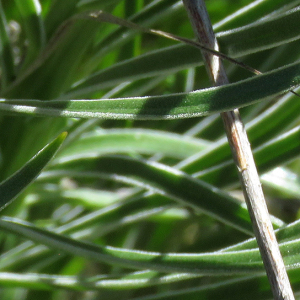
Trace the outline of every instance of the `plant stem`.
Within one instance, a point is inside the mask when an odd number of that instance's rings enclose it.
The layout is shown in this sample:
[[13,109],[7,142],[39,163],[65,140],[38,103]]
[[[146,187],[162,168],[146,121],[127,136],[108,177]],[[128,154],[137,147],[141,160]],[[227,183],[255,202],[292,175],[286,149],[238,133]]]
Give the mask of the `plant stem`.
[[[294,297],[284,264],[268,212],[261,185],[246,132],[238,110],[227,112],[221,114],[224,124],[228,140],[230,145],[234,160],[237,166],[244,195],[251,219],[254,231],[274,297],[277,300],[281,299],[290,300],[294,299]],[[218,46],[205,5],[204,0],[183,0],[195,33],[199,42],[212,49],[219,50]],[[220,58],[202,49],[202,53],[207,71],[214,85],[223,85],[229,83],[224,67]]]

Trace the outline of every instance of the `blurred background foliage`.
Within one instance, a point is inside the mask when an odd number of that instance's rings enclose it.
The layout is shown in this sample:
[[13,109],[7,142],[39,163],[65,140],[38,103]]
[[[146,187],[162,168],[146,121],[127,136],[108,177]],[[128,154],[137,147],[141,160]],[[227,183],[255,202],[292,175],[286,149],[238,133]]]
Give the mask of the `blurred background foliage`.
[[[175,0],[0,0],[0,32],[1,96],[5,101],[0,103],[0,202],[2,207],[16,199],[0,213],[0,295],[2,299],[192,299],[266,299],[272,297],[252,232],[251,225],[238,182],[237,174],[224,133],[222,122],[217,114],[195,118],[181,118],[166,120],[160,115],[150,120],[139,120],[134,115],[127,120],[122,114],[124,107],[115,100],[111,100],[115,113],[120,113],[122,118],[71,118],[50,116],[39,110],[47,100],[57,100],[60,113],[65,112],[64,101],[79,99],[83,112],[88,99],[108,99],[186,93],[211,86],[198,50],[161,37],[142,33],[112,24],[76,17],[91,11],[103,11],[146,27],[157,29],[193,39],[193,33],[182,2]],[[299,98],[288,92],[266,97],[262,88],[257,103],[240,110],[245,121],[281,248],[295,293],[300,291],[299,247],[300,145]],[[220,43],[221,51],[263,72],[271,71],[292,64],[298,67],[300,39],[299,19],[300,1],[234,0],[207,0],[206,5]],[[252,80],[253,74],[225,61],[230,81],[238,83],[245,79]],[[296,72],[289,86],[294,88],[300,77],[300,67]],[[22,110],[22,103],[34,108],[29,114]],[[9,110],[4,104],[14,98]],[[246,97],[250,90],[240,90]]]

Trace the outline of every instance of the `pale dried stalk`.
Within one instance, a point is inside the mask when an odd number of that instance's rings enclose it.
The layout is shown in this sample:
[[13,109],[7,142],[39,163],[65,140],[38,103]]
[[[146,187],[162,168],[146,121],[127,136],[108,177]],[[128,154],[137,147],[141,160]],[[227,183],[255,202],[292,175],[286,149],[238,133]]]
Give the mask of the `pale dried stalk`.
[[[238,110],[238,108],[233,111],[227,112],[221,114],[232,153],[239,172],[240,179],[248,209],[250,214],[253,227],[264,264],[274,297],[277,300],[281,299],[290,300],[294,299],[294,297],[284,264],[278,245],[273,229],[262,190],[261,185],[246,132]],[[218,46],[206,8],[203,0],[182,0],[187,10],[195,33],[199,42],[212,49],[219,50]],[[202,50],[202,53],[208,73],[214,85],[223,85],[229,83],[227,76],[220,57]]]

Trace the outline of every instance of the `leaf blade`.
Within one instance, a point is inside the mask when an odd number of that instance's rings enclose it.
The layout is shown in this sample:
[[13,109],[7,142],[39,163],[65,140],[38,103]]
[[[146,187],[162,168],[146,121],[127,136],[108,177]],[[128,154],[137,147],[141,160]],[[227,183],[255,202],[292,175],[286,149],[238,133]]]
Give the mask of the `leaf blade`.
[[0,209],[3,209],[5,207],[35,179],[50,160],[56,152],[62,143],[66,136],[66,133],[63,133],[53,141],[46,146],[41,150],[30,160],[20,169],[10,177],[1,183],[0,184]]
[[296,87],[300,84],[300,62],[295,63],[268,73],[235,83],[188,93],[175,94],[164,96],[157,96],[126,98],[87,100],[54,100],[46,101],[19,99],[4,99],[0,100],[0,110],[5,111],[37,115],[43,116],[93,118],[116,119],[139,119],[141,120],[189,118],[217,113],[252,104],[271,96],[275,96],[287,92]]

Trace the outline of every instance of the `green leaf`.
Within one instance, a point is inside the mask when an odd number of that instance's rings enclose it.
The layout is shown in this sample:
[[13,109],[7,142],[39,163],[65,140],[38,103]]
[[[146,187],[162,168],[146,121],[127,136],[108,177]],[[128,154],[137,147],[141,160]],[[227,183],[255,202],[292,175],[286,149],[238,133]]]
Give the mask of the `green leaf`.
[[40,53],[44,46],[45,46],[46,38],[44,30],[44,25],[41,14],[41,6],[39,2],[34,0],[16,0],[16,5],[18,8],[22,18],[23,23],[22,26],[25,34],[28,41],[28,49],[25,61],[22,66],[22,69],[25,69],[29,64],[33,62]]
[[41,150],[19,170],[10,177],[4,181],[0,183],[0,208],[2,209],[8,205],[20,193],[39,175],[42,170],[55,154],[58,149],[62,143],[66,136],[66,133],[63,133],[59,136],[52,142],[46,146]]
[[58,27],[76,11],[76,5],[78,2],[78,0],[64,0],[66,1],[52,0],[51,3],[49,11],[46,16],[45,21],[45,26],[47,30],[47,36],[51,36]]
[[[253,120],[246,125],[247,131],[251,144],[254,149],[264,144],[269,141],[272,144],[271,139],[275,139],[287,128],[291,128],[299,118],[298,110],[300,109],[300,103],[297,98],[291,95],[291,93],[284,96],[284,97],[264,111]],[[177,166],[189,174],[196,173],[201,177],[200,172],[206,173],[215,172],[219,167],[226,168],[228,164],[231,164],[232,157],[228,143],[227,138],[223,137],[215,142],[208,149],[180,162]],[[298,143],[295,139],[291,146]],[[298,139],[295,135],[294,138]],[[206,170],[210,168],[212,170]],[[227,177],[225,179],[226,182]]]
[[278,197],[282,197],[285,199],[295,199],[300,197],[300,188],[299,183],[300,179],[298,174],[292,172],[288,169],[279,167],[263,175],[261,179],[264,185],[269,187],[274,190],[274,194]]
[[233,109],[237,107],[242,107],[259,101],[271,96],[275,96],[287,92],[300,84],[300,63],[298,62],[290,65],[240,82],[193,92],[163,96],[125,98],[92,100],[56,100],[44,101],[20,99],[4,99],[0,100],[0,110],[5,111],[43,116],[77,117],[86,118],[127,119],[167,119],[188,118],[207,115],[214,113],[226,111]]
[[[255,0],[257,1],[252,1],[247,5],[236,11],[232,14],[221,20],[221,21],[214,25],[214,30],[226,30],[231,29],[245,25],[258,20],[271,18],[281,13],[286,10],[294,7],[300,3],[300,0],[286,0],[283,7],[282,0],[275,0],[271,2],[266,0],[260,1],[262,0]],[[216,8],[220,8],[216,4]]]
[[[114,279],[110,277],[110,279],[101,277],[100,279],[96,277],[94,280],[89,281],[92,285],[95,279],[98,283],[98,287],[103,288],[112,288],[116,287],[118,289],[136,288],[147,285],[168,283],[174,281],[192,278],[199,275],[188,273],[175,273],[163,276],[162,277],[157,273],[153,271],[145,271],[124,275],[118,278],[114,277]],[[16,263],[19,260],[23,261],[28,259],[28,257],[32,258],[36,261],[40,258],[35,254],[40,253],[49,253],[50,249],[44,247],[36,246],[32,249],[32,243],[27,242],[19,248],[19,258],[13,257],[11,260]],[[299,231],[300,223],[299,221],[277,230],[276,233],[277,238],[280,243],[291,241],[299,238]],[[254,237],[243,242],[219,251],[222,252],[231,252],[243,250],[257,249],[257,243]],[[13,279],[9,273],[8,275],[8,281],[18,281],[18,278],[24,279],[24,284],[28,284],[26,276],[22,277],[18,274]],[[7,255],[4,255],[1,261],[1,268],[7,269]],[[38,288],[37,282],[39,277],[39,274],[34,274],[33,281],[34,285]],[[73,288],[69,278],[66,278],[66,283],[70,284],[70,288]],[[5,284],[5,278],[0,282]],[[1,219],[6,223],[7,218]],[[64,286],[63,283],[56,282],[58,284]],[[17,224],[21,222],[16,220]],[[44,278],[42,274],[40,278]],[[90,288],[94,288],[93,284]],[[78,234],[75,238],[78,239]],[[32,253],[36,255],[33,257]],[[46,289],[48,287],[42,286]],[[10,218],[9,221],[13,221]],[[79,289],[85,287],[85,285]],[[148,280],[145,281],[146,277]],[[51,278],[49,278],[50,282]]]
[[14,70],[13,53],[12,46],[9,37],[8,27],[6,18],[5,13],[2,6],[2,0],[0,2],[0,42],[1,40],[0,47],[0,52],[1,74],[1,82],[2,88],[4,88],[10,83],[11,83],[14,78],[15,74]]
[[[221,50],[224,44],[224,50],[227,55],[235,57],[242,53],[244,55],[263,50],[287,43],[300,38],[300,32],[295,27],[296,23],[300,16],[300,6],[293,9],[273,18],[270,18],[253,23],[253,24],[220,34],[220,37],[223,36],[226,43],[222,44],[222,39],[220,39]],[[243,39],[241,39],[241,35],[245,35]],[[255,43],[252,43],[254,39]]]
[[[299,137],[300,133],[300,128],[299,126],[283,134],[253,150],[254,157],[258,168],[261,174],[265,173],[278,166],[286,163],[300,156],[299,149],[300,145],[300,141]],[[227,160],[219,164],[195,173],[192,175],[214,185],[221,186],[231,185],[238,182],[238,176],[235,165],[232,160]],[[190,165],[189,167],[195,169],[202,164],[200,160]],[[226,173],[226,177],[222,175]]]
[[[236,251],[204,253],[203,254],[189,253],[180,254],[178,253],[164,253],[140,251],[118,248],[107,246],[98,246],[76,240],[38,228],[26,222],[21,222],[11,218],[5,217],[0,220],[0,228],[16,234],[20,234],[30,239],[54,248],[68,253],[82,256],[94,261],[101,261],[110,264],[115,264],[131,268],[150,268],[148,269],[164,272],[187,272],[197,274],[223,275],[246,274],[261,274],[263,272],[263,265],[258,249]],[[295,268],[299,268],[298,262],[299,258],[299,251],[300,239],[289,242],[283,243],[279,246],[288,266]]]
[[106,157],[77,159],[54,166],[54,170],[46,171],[41,175],[40,180],[48,179],[55,177],[67,176],[82,177],[105,177],[142,187],[171,198],[181,204],[186,205],[192,208],[197,212],[204,212],[211,216],[244,232],[252,234],[252,227],[247,209],[236,200],[220,190],[202,181],[195,179],[180,171],[162,164],[117,156],[108,156]]
[[25,274],[4,272],[0,272],[0,282],[1,286],[14,287],[21,287],[33,289],[48,290],[54,290],[58,288],[64,288],[79,291],[86,291],[107,289],[124,290],[144,287],[171,283],[188,279],[200,277],[199,275],[183,273],[179,273],[166,275],[153,271],[141,271],[117,277],[107,276],[97,276],[86,278],[78,278],[78,276],[63,276],[44,274],[33,274],[35,273]]
[[235,274],[252,272],[257,273],[263,272],[263,265],[258,250],[246,250],[238,252],[216,253],[214,255],[208,254],[168,254],[138,251],[105,246],[103,247],[89,244],[41,229],[25,222],[20,223],[13,219],[7,217],[0,219],[0,227],[13,233],[21,234],[26,237],[62,251],[72,254],[80,255],[89,259],[128,267],[142,269],[147,268],[158,271],[167,272],[189,272],[197,274]]
[[56,164],[60,161],[65,161],[73,157],[77,157],[89,155],[97,156],[101,154],[116,153],[125,153],[156,154],[162,154],[169,157],[180,158],[185,158],[205,149],[210,143],[202,140],[167,132],[142,129],[115,129],[111,130],[104,130],[86,135],[82,138],[75,141],[67,148],[59,153],[54,163]]
[[[277,74],[265,81],[263,76],[257,77],[257,84],[240,81],[252,75],[234,65],[225,63],[230,81],[238,84],[220,88],[177,94],[208,86],[208,80],[203,67],[195,69],[202,64],[200,50],[181,44],[166,39],[114,24],[97,22],[91,18],[78,20],[78,16],[88,16],[91,11],[104,10],[117,18],[132,21],[136,24],[191,38],[193,34],[181,0],[18,0],[14,1],[2,0],[4,19],[1,40],[3,46],[7,41],[14,53],[10,62],[2,53],[0,119],[1,182],[19,169],[45,145],[63,131],[68,131],[68,139],[47,168],[18,198],[5,212],[25,220],[1,218],[1,250],[0,270],[1,300],[25,298],[32,299],[66,299],[71,293],[78,297],[91,290],[101,299],[181,299],[264,300],[272,297],[269,284],[265,275],[255,239],[245,240],[251,229],[245,204],[228,197],[237,182],[237,172],[233,163],[220,118],[216,114],[206,118],[189,118],[196,115],[209,114],[233,106],[254,105],[241,110],[249,137],[261,173],[283,164],[293,178],[278,182],[279,176],[273,174],[265,193],[272,207],[278,197],[296,197],[299,168],[299,118],[300,102],[293,94],[280,95],[299,83],[299,68]],[[208,12],[216,24],[221,50],[264,72],[286,66],[299,64],[300,29],[299,24],[299,0],[240,0],[206,1]],[[289,225],[275,218],[272,225],[281,228],[276,233],[295,294],[300,292],[299,250],[300,221]],[[286,202],[275,212],[289,220],[298,217],[297,207]],[[100,156],[115,153],[126,154],[129,158]],[[83,119],[68,119],[68,113]],[[140,98],[146,95],[163,95],[158,97]],[[242,195],[239,187],[233,195]],[[26,110],[32,110],[30,114],[22,113]],[[200,163],[194,163],[197,156]]]
[[222,279],[215,283],[211,283],[185,288],[178,289],[174,290],[168,290],[165,292],[157,293],[153,294],[143,297],[134,298],[134,300],[168,300],[197,299],[204,299],[208,297],[208,299],[216,299],[221,298],[224,300],[237,300],[235,299],[244,300],[248,300],[249,296],[254,299],[259,300],[272,299],[272,294],[267,280],[265,276],[253,276],[240,276],[236,278],[230,279]]

